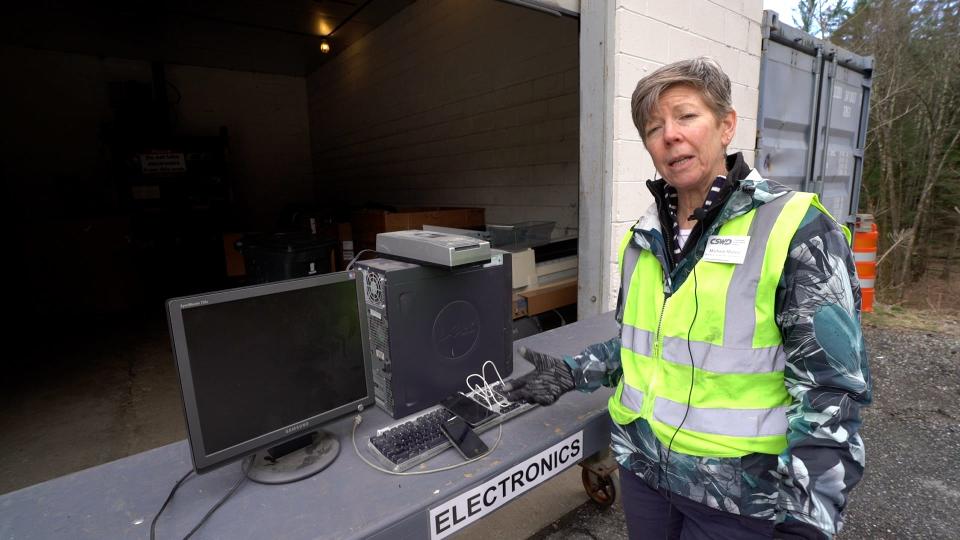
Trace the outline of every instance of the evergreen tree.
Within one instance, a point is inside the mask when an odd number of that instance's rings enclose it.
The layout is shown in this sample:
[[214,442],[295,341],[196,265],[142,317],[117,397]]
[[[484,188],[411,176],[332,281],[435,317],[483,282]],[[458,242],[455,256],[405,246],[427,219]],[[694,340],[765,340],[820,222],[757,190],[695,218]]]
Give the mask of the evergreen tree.
[[828,1],[824,0],[800,0],[797,5],[797,9],[800,19],[794,18],[794,24],[804,31],[813,34],[819,34],[820,38],[825,38],[832,34],[852,13],[847,6],[847,0]]

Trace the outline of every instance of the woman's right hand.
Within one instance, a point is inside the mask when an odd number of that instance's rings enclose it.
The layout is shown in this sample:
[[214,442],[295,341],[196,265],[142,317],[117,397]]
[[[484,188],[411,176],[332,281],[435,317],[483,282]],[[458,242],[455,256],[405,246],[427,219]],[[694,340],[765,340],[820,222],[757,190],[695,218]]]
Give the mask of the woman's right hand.
[[534,371],[512,380],[505,381],[503,388],[505,396],[511,401],[519,401],[549,405],[553,403],[563,394],[573,389],[575,385],[572,371],[568,365],[560,358],[521,347],[519,351],[521,355],[535,367]]

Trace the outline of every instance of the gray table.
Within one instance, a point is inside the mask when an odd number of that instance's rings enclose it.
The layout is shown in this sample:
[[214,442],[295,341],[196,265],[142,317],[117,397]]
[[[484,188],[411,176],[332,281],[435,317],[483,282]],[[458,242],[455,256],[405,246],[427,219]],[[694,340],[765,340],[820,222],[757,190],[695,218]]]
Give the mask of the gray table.
[[[398,477],[374,471],[356,457],[350,440],[353,417],[342,418],[326,427],[340,437],[341,454],[329,468],[308,479],[286,485],[272,486],[246,482],[194,536],[200,538],[428,538],[438,516],[431,520],[430,509],[449,505],[450,500],[501,479],[525,461],[582,431],[582,445],[577,454],[578,460],[608,447],[609,429],[606,402],[612,391],[603,389],[589,395],[571,391],[550,407],[539,407],[504,424],[501,445],[488,457],[455,470],[426,475]],[[186,440],[175,443],[0,496],[0,538],[148,538],[150,522],[177,479],[192,468]],[[185,481],[156,526],[159,538],[182,538],[239,478],[241,466],[237,463]],[[613,337],[617,329],[611,313],[521,340],[514,344],[561,355],[579,352],[584,346]],[[363,413],[364,420],[357,430],[357,445],[365,452],[367,438],[377,429],[394,421],[375,407]],[[427,469],[453,464],[462,459],[451,449],[424,464]],[[461,506],[460,515],[444,513],[439,520],[444,527],[452,525],[468,506]],[[530,369],[528,364],[517,356],[514,376]],[[497,428],[481,435],[488,445],[495,443]],[[483,499],[475,497],[464,503],[474,510]],[[492,500],[509,483],[486,492]],[[570,459],[562,468],[574,464]]]

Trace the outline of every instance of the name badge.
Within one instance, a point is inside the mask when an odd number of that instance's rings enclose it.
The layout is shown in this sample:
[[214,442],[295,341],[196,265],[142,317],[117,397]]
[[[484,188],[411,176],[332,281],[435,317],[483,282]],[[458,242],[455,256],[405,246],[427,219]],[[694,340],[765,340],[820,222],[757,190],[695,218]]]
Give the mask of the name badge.
[[708,237],[705,251],[702,259],[709,262],[714,262],[740,264],[744,262],[750,239],[750,236],[723,236],[716,235]]

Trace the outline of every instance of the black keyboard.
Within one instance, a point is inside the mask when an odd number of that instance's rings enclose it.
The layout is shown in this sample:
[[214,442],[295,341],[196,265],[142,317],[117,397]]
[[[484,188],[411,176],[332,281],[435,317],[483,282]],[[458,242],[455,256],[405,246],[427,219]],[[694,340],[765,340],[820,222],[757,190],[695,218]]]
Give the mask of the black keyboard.
[[[440,428],[441,424],[455,415],[444,407],[437,405],[379,430],[369,439],[368,446],[374,455],[389,469],[396,472],[401,472],[419,464],[439,454],[452,446]],[[502,408],[488,420],[482,424],[473,428],[475,432],[481,433],[534,407],[533,404],[514,402]]]
[[370,438],[370,442],[381,460],[387,462],[392,470],[400,471],[405,470],[438,454],[451,445],[441,429],[440,425],[454,415],[442,406],[435,406],[420,415],[388,428]]

